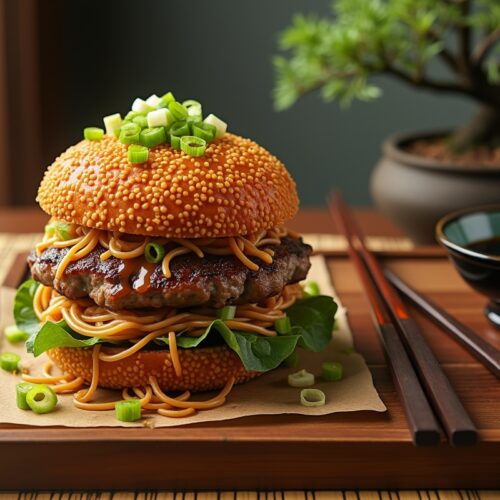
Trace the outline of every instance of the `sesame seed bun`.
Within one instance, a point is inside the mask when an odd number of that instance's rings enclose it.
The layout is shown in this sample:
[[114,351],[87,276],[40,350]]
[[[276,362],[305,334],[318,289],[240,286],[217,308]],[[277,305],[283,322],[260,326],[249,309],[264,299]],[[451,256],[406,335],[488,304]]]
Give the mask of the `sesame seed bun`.
[[[182,376],[177,378],[168,349],[155,351],[141,350],[134,354],[121,360],[113,362],[99,361],[99,386],[112,389],[118,389],[147,386],[151,375],[156,377],[161,388],[165,391],[180,391],[189,390],[193,392],[212,390],[222,388],[232,375],[236,378],[236,383],[245,382],[258,376],[260,372],[250,372],[245,369],[237,355],[226,346],[222,346],[190,349],[179,349],[178,353],[182,369]],[[92,348],[80,348],[58,347],[48,351],[48,355],[52,360],[62,371],[84,379],[89,384],[92,377]],[[119,352],[120,348],[103,348],[104,352],[111,354]]]
[[227,133],[222,138],[209,144],[204,155],[200,157],[192,157],[165,144],[150,149],[148,162],[143,164],[130,164],[127,158],[127,147],[110,135],[99,141],[82,141],[62,153],[48,169],[40,186],[37,200],[44,211],[57,219],[89,227],[133,234],[183,238],[210,237],[227,237],[257,233],[283,223],[294,216],[299,205],[295,184],[283,164],[266,150],[248,139]]

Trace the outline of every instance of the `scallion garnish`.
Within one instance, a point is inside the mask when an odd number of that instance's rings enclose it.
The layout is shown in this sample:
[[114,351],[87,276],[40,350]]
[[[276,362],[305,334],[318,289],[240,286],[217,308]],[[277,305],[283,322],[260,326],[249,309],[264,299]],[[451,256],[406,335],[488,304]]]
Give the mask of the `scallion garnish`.
[[133,118],[132,122],[135,123],[141,127],[141,129],[148,127],[148,122],[147,117],[143,116],[144,115],[140,115]]
[[154,94],[152,95],[146,99],[146,103],[154,108],[155,108],[160,104],[161,100],[156,94]]
[[208,124],[204,122],[192,123],[192,134],[197,137],[204,139],[207,143],[211,142],[215,136],[216,130],[215,126]]
[[15,325],[8,325],[4,330],[4,334],[7,341],[13,344],[17,343],[24,342],[28,339],[29,335],[27,332],[21,330]]
[[188,116],[188,110],[180,103],[176,101],[173,101],[168,104],[168,108],[171,113],[176,120],[185,120]]
[[151,128],[161,126],[168,126],[172,119],[170,113],[166,108],[162,108],[149,112],[147,116],[147,126]]
[[[198,100],[190,99],[178,103],[170,91],[159,97],[155,93],[145,100],[138,98],[134,100],[131,111],[126,114],[124,120],[118,113],[104,117],[106,133],[118,137],[119,141],[126,145],[138,144],[150,148],[166,142],[171,144],[173,149],[180,149],[185,153],[191,156],[200,156],[204,154],[208,144],[216,138],[222,137],[226,131],[228,125],[212,113],[203,120],[202,105]],[[92,127],[84,130],[85,138],[91,140],[101,140],[104,130]],[[129,154],[129,159],[132,155],[136,160],[143,157],[132,154],[133,150]]]
[[190,135],[190,131],[189,126],[185,121],[180,121],[175,123],[171,126],[169,131],[171,136],[172,135],[179,137],[182,137],[186,135]]
[[287,315],[285,317],[277,319],[274,323],[274,326],[275,330],[278,334],[285,335],[289,334],[293,331],[292,330],[290,319]]
[[303,389],[300,393],[300,401],[301,405],[310,407],[314,407],[321,406],[325,405],[326,399],[325,395],[322,390],[316,389]]
[[288,384],[293,387],[308,387],[314,385],[315,381],[315,378],[313,374],[308,372],[304,369],[303,369],[295,373],[288,375]]
[[308,281],[304,287],[304,295],[307,297],[317,296],[320,295],[320,289],[318,283],[314,281]]
[[62,221],[58,221],[54,223],[54,232],[60,240],[66,241],[72,239],[74,236],[74,229],[73,225]]
[[322,376],[324,380],[331,381],[337,381],[343,379],[343,367],[341,363],[335,362],[324,362],[321,367],[322,369]]
[[160,144],[166,142],[166,138],[165,131],[164,127],[157,127],[153,128],[146,128],[141,131],[140,136],[140,141],[141,145],[151,148]]
[[148,160],[149,152],[147,147],[141,145],[131,144],[128,149],[128,162],[133,163],[139,164],[140,163],[144,163]]
[[48,413],[54,410],[58,402],[56,393],[48,385],[42,384],[34,385],[32,389],[27,392],[26,397],[26,403],[33,412],[39,414],[43,414]]
[[161,262],[165,254],[165,250],[163,246],[159,244],[154,242],[149,242],[145,247],[145,251],[144,253],[146,261],[150,263],[157,263]]
[[137,124],[132,122],[126,124],[121,127],[119,138],[119,141],[124,144],[131,144],[138,143],[140,137],[141,127]]
[[26,400],[26,396],[29,391],[33,389],[33,384],[25,382],[16,384],[16,403],[18,408],[24,410],[31,410]]
[[185,153],[191,156],[196,157],[203,155],[206,149],[207,143],[205,140],[198,137],[192,136],[183,136],[180,141],[181,150]]
[[145,101],[142,99],[138,98],[136,99],[135,99],[132,105],[132,111],[133,111],[141,113],[147,113],[153,110],[155,108],[154,107],[150,105]]
[[88,127],[84,129],[84,137],[86,140],[95,141],[100,141],[102,138],[104,134],[104,130],[100,128],[96,127]]
[[19,363],[21,359],[19,355],[14,353],[5,352],[0,355],[0,368],[8,372],[14,373],[18,371]]
[[140,400],[136,399],[131,399],[127,400],[120,401],[115,404],[115,415],[117,420],[125,422],[133,422],[139,420],[141,417],[141,404]]
[[171,134],[170,135],[170,143],[172,148],[178,150],[182,149],[180,143],[181,137]]
[[209,114],[204,120],[204,122],[214,126],[216,130],[215,138],[221,138],[226,132],[227,128],[227,124],[215,115],[213,114]]
[[221,309],[217,310],[217,315],[221,320],[225,321],[234,319],[236,311],[236,306],[232,305],[234,306],[226,306]]
[[122,124],[122,119],[120,113],[117,113],[104,117],[103,121],[105,126],[106,134],[111,135],[118,136],[119,134],[120,128]]

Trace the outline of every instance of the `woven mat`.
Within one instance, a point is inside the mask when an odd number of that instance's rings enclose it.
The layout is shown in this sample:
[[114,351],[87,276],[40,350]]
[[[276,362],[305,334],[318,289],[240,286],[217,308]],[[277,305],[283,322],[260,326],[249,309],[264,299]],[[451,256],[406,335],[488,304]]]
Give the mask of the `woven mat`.
[[137,492],[53,492],[49,493],[23,492],[0,493],[0,500],[12,499],[25,500],[138,500],[500,500],[500,490],[393,490],[363,491],[349,490],[343,491],[333,490],[329,491],[245,491],[203,492],[181,492],[159,491]]

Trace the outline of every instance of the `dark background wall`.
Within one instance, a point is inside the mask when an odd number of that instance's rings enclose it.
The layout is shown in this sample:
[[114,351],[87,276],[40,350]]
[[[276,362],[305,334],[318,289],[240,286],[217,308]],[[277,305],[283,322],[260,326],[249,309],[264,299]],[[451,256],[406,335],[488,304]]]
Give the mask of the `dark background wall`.
[[381,141],[390,133],[418,129],[447,127],[466,119],[472,113],[473,105],[453,97],[432,95],[415,91],[389,80],[381,79],[384,96],[373,104],[356,103],[348,110],[340,110],[337,104],[324,104],[317,95],[308,96],[288,111],[278,113],[273,111],[271,95],[273,84],[272,55],[277,51],[277,33],[284,29],[296,12],[328,13],[330,2],[323,0],[257,0],[247,1],[227,0],[199,1],[165,0],[73,0],[57,2],[57,9],[52,8],[47,16],[58,19],[50,29],[54,48],[42,62],[43,79],[49,83],[55,69],[62,80],[55,83],[60,106],[58,122],[50,124],[51,138],[47,161],[80,137],[84,126],[100,125],[102,116],[116,111],[125,112],[129,109],[133,98],[171,90],[179,99],[196,98],[203,102],[205,112],[214,112],[228,122],[231,131],[255,139],[283,160],[296,179],[303,205],[322,205],[326,194],[333,185],[343,189],[349,202],[369,205],[369,174],[379,155]]

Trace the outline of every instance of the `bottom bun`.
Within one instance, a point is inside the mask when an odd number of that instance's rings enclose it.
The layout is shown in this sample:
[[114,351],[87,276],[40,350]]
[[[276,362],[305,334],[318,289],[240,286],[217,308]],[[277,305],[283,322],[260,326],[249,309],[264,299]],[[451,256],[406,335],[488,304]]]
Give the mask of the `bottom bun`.
[[[134,387],[144,387],[149,385],[149,376],[155,376],[163,391],[183,391],[188,390],[194,392],[212,390],[222,388],[231,377],[235,377],[237,383],[245,382],[260,375],[260,372],[250,372],[245,369],[239,357],[226,346],[202,348],[179,349],[178,353],[182,369],[182,374],[179,378],[175,372],[169,350],[142,350],[121,360],[112,362],[99,361],[99,386],[112,389],[120,389]],[[58,347],[48,351],[49,357],[64,373],[68,373],[76,377],[81,377],[89,384],[92,378],[92,348],[83,348]],[[120,352],[119,348],[106,348],[102,350],[108,354],[114,354]]]

